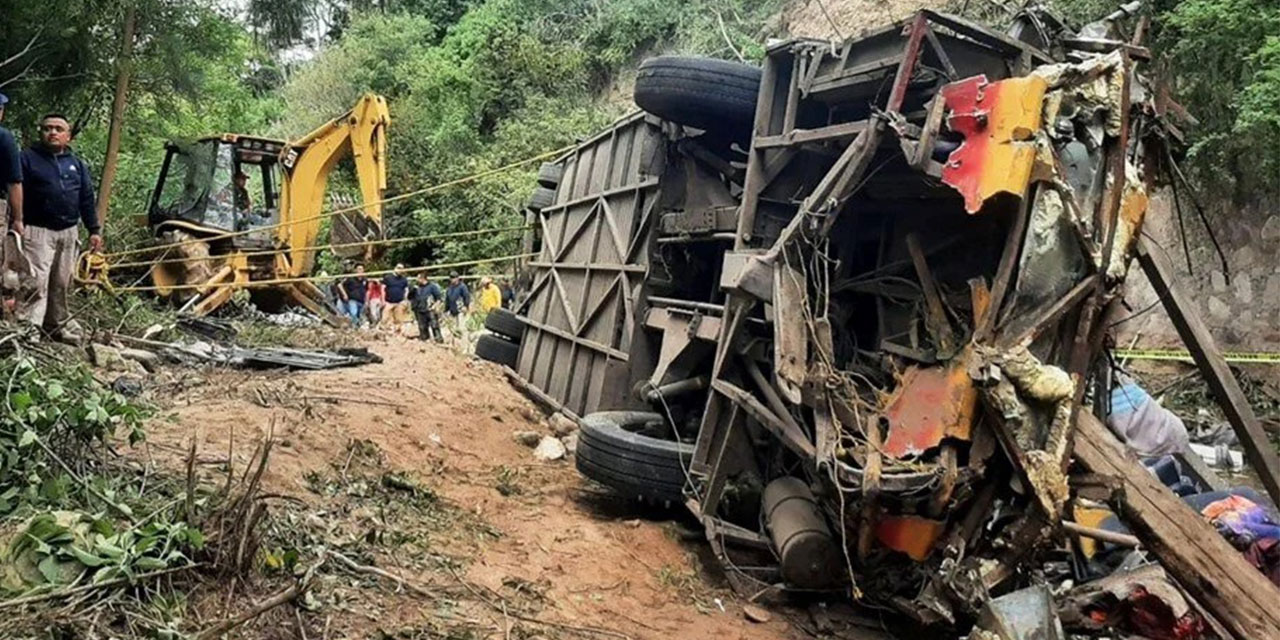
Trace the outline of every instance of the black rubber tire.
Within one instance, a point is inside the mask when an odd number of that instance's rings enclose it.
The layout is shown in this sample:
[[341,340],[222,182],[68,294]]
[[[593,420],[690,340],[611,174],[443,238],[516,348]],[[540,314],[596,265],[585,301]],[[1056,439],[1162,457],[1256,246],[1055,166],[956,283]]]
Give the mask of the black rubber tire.
[[661,503],[681,501],[687,480],[686,469],[693,454],[694,446],[673,441],[645,436],[632,432],[642,425],[663,419],[658,414],[631,411],[589,413],[581,422],[575,461],[580,473],[627,496],[642,498]]
[[534,191],[531,196],[528,204],[528,208],[535,211],[539,211],[554,204],[556,194],[555,190],[547,187],[539,186]]
[[525,324],[517,315],[507,309],[495,308],[487,314],[484,323],[485,329],[519,345],[525,330]]
[[661,56],[643,61],[639,69],[634,92],[634,100],[641,109],[666,120],[709,131],[725,131],[735,133],[749,130],[754,118],[761,81],[761,69],[744,64],[709,58],[674,56]]
[[515,343],[494,335],[485,334],[480,336],[475,345],[475,355],[480,358],[501,365],[505,365],[514,369],[517,363],[520,346]]
[[558,186],[562,179],[563,171],[563,166],[556,163],[544,163],[538,168],[537,181],[539,185],[553,190]]

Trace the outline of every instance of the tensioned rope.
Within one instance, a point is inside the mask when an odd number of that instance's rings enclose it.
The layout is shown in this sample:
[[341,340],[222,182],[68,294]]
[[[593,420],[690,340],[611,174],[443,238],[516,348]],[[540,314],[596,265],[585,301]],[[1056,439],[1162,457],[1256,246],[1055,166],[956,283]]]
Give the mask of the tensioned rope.
[[510,170],[523,165],[555,157],[572,149],[577,145],[571,145],[505,165],[449,181],[374,201],[333,210],[312,216],[240,231],[228,232],[161,245],[139,248],[104,254],[104,259],[160,251],[187,245],[243,236],[268,230],[329,218],[340,214],[364,209],[373,204],[384,204],[423,195],[467,183]]
[[[144,291],[205,289],[210,290],[228,287],[250,287],[341,279],[362,275],[366,277],[386,275],[395,272],[391,269],[364,272],[363,274],[351,273],[319,276],[292,277],[253,281],[247,283],[230,281],[226,282],[195,284],[180,284],[164,287],[150,285],[113,288],[112,291]],[[468,266],[496,263],[535,257],[538,253],[525,253],[497,257],[405,268],[399,271],[403,274],[414,274]]]
[[[281,248],[241,253],[246,257],[252,257],[285,253],[295,250],[306,251],[339,248],[373,246],[448,239],[526,230],[533,228],[527,225],[515,226],[457,232],[452,232],[357,242],[343,243],[333,243],[292,248]],[[127,262],[109,265],[112,270],[132,267],[216,260],[224,256],[216,255],[194,256]]]

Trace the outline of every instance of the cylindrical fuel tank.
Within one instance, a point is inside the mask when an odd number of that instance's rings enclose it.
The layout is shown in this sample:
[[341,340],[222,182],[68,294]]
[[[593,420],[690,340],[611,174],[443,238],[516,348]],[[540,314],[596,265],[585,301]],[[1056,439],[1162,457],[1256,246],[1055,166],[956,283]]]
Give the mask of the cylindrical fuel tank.
[[839,547],[819,509],[813,494],[805,482],[795,477],[782,477],[768,484],[763,493],[762,506],[769,535],[780,559],[782,577],[789,585],[802,588],[823,588],[832,586],[839,581],[844,566]]

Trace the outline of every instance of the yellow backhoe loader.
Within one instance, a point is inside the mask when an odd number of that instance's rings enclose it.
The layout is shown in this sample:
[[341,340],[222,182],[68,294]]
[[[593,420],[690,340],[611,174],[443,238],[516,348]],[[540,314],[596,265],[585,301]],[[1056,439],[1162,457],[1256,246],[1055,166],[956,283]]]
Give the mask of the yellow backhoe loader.
[[[247,289],[258,306],[270,311],[289,303],[298,304],[332,322],[335,318],[321,291],[312,282],[297,280],[312,274],[322,222],[331,219],[330,245],[340,257],[372,257],[376,245],[367,244],[382,237],[382,200],[387,178],[386,135],[390,120],[385,98],[368,93],[347,113],[292,142],[238,134],[223,134],[184,144],[170,143],[149,207],[147,223],[164,251],[156,253],[150,273],[159,295],[183,301],[183,309],[197,315],[207,314],[229,300],[237,290]],[[322,213],[328,177],[339,161],[352,156],[363,203],[332,215]]]

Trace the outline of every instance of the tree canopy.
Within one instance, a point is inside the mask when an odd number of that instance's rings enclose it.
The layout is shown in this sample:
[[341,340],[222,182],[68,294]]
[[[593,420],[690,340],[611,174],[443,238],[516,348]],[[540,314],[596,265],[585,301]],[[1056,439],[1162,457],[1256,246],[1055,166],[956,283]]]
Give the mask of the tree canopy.
[[[143,213],[167,141],[226,131],[298,136],[346,110],[366,90],[387,95],[392,109],[390,193],[408,192],[565,146],[630,110],[630,71],[646,55],[670,51],[752,60],[762,56],[765,39],[776,35],[785,0],[255,0],[230,4],[213,0],[83,0],[45,4],[0,0],[5,17],[0,29],[0,89],[12,98],[4,124],[29,141],[40,113],[64,111],[78,128],[77,148],[95,169],[103,162],[124,17],[131,6],[139,16],[107,242],[117,247],[146,237],[133,215]],[[1149,9],[1154,20],[1149,43],[1180,99],[1201,122],[1192,131],[1191,165],[1200,182],[1221,195],[1241,201],[1277,192],[1280,167],[1280,6],[1272,0],[1156,0]],[[386,214],[391,234],[408,235],[510,226],[522,219],[519,212],[533,185],[533,166],[392,205]],[[513,252],[515,234],[397,247],[389,260],[456,260]],[[1105,0],[1056,0],[1076,20],[1103,14],[1113,4]]]

